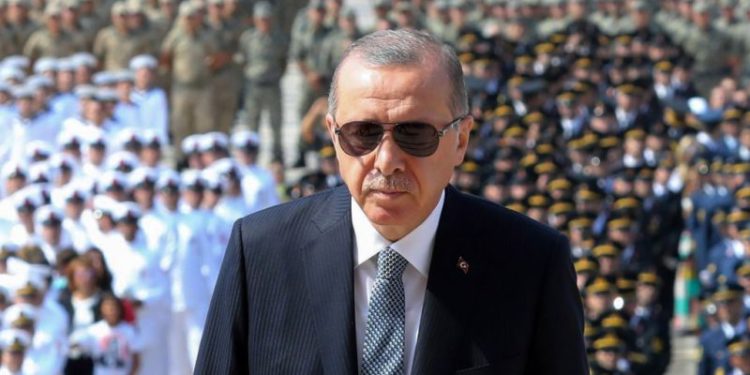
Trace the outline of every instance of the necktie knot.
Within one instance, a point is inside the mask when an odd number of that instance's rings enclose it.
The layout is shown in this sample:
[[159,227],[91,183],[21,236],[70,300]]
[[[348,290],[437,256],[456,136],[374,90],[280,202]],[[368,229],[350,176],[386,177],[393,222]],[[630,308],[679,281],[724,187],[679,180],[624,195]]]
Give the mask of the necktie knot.
[[400,279],[408,263],[409,262],[397,252],[389,247],[387,247],[383,250],[379,252],[378,259],[378,267],[377,278],[392,279]]

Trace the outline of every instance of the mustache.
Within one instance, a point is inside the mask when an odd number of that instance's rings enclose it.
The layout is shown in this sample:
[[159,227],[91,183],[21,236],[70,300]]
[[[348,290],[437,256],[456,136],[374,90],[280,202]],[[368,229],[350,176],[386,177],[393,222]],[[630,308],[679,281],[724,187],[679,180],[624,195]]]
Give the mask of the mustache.
[[363,190],[366,194],[372,191],[394,191],[407,192],[412,190],[412,181],[407,176],[400,174],[386,176],[381,174],[375,174],[373,175],[368,175],[363,185]]

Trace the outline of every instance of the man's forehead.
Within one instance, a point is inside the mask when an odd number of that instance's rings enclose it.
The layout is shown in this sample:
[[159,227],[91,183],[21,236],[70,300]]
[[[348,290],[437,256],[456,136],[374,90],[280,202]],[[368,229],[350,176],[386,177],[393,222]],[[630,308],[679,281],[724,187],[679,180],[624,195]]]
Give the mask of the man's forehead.
[[[417,66],[388,66],[376,67],[365,64],[347,64],[342,71],[338,82],[337,95],[340,99],[336,115],[346,116],[354,111],[358,117],[371,111],[373,116],[378,117],[382,116],[389,117],[396,114],[412,114],[426,106],[432,106],[430,112],[438,114],[442,112],[435,103],[443,103],[444,111],[449,111],[450,98],[449,91],[439,79],[427,69],[422,69]],[[429,118],[419,118],[424,121]],[[409,120],[417,120],[415,117]]]

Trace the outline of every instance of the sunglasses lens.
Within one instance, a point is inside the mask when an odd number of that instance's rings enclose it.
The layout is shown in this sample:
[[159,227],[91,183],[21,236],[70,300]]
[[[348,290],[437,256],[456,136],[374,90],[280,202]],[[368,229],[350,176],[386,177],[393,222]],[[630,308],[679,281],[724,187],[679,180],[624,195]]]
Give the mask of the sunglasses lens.
[[421,157],[425,157],[434,153],[439,143],[439,139],[437,135],[437,130],[431,125],[423,123],[402,123],[395,127],[393,134],[394,139],[401,149],[414,156]]
[[340,128],[340,143],[343,150],[348,154],[354,156],[360,156],[368,153],[376,148],[382,138],[384,131],[382,125],[368,122],[352,122],[344,125]]
[[[439,139],[437,130],[431,125],[423,123],[413,122],[415,123],[401,123],[393,128],[393,139],[403,151],[411,155],[419,157],[427,157],[434,153],[439,144]],[[352,122],[344,125],[340,128],[339,136],[340,144],[344,152],[353,156],[360,156],[368,153],[374,150],[381,141],[385,130],[381,124],[366,122]]]

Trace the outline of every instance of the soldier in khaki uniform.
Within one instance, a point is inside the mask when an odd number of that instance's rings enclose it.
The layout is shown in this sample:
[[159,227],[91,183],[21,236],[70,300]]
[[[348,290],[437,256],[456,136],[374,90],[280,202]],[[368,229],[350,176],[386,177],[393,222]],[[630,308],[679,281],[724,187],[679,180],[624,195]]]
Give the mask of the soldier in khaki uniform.
[[327,94],[331,72],[326,71],[319,53],[319,47],[331,31],[323,23],[325,15],[325,6],[323,0],[311,0],[306,10],[306,15],[304,25],[298,28],[295,27],[295,31],[292,35],[290,54],[298,65],[304,77],[301,92],[301,99],[299,109],[299,115],[301,119],[310,107],[314,100]]
[[89,32],[93,33],[94,37],[98,31],[103,28],[106,22],[106,18],[101,18],[97,12],[93,0],[80,0],[79,4],[78,13],[78,18],[83,28]]
[[287,65],[287,55],[285,50],[278,47],[286,44],[286,39],[272,23],[273,12],[269,3],[265,1],[260,1],[254,7],[255,27],[244,32],[240,37],[238,59],[244,65],[245,89],[245,100],[246,122],[254,132],[258,132],[261,112],[268,111],[273,137],[273,154],[276,159],[283,160],[281,137],[282,125],[282,102],[280,86],[280,80]]
[[356,15],[352,8],[347,8],[342,11],[338,26],[326,39],[321,46],[321,52],[325,69],[328,71],[334,71],[336,67],[343,58],[344,53],[351,43],[360,38],[362,34],[359,30],[357,24]]
[[536,29],[536,34],[541,39],[545,39],[552,35],[565,29],[567,23],[564,0],[544,0],[544,3],[547,7],[547,17],[537,24]]
[[750,38],[746,37],[750,31],[750,0],[743,0],[739,5],[737,10],[740,17],[739,23],[732,29],[731,33],[736,41],[735,50],[739,58],[739,66],[738,70],[742,79],[742,83],[746,84],[750,83]]
[[178,14],[179,19],[162,44],[162,61],[171,71],[171,129],[173,137],[173,143],[178,151],[183,139],[190,134],[208,132],[215,129],[215,114],[211,98],[210,82],[215,61],[214,55],[218,50],[218,43],[213,39],[213,35],[202,29],[202,16],[200,10],[190,2],[182,2]]
[[72,37],[76,51],[87,51],[92,48],[94,39],[96,34],[94,30],[85,28],[83,24],[80,21],[79,12],[81,0],[61,0],[62,9],[62,27]]
[[683,48],[694,60],[693,70],[696,86],[703,96],[707,96],[710,89],[714,87],[724,75],[728,73],[728,53],[730,49],[730,42],[725,33],[718,30],[711,24],[710,14],[712,10],[707,2],[700,1],[693,4],[693,23],[682,43]]
[[326,14],[324,22],[325,26],[332,30],[338,29],[339,21],[341,15],[343,4],[343,0],[326,0]]
[[126,17],[127,11],[125,3],[119,2],[112,5],[111,17],[112,25],[103,29],[98,33],[94,42],[93,51],[94,55],[100,60],[105,70],[116,70],[127,69],[130,59],[135,56],[143,53],[146,48],[140,44],[141,42],[127,26]]
[[41,57],[63,57],[71,54],[76,51],[74,41],[68,33],[62,28],[61,21],[61,16],[62,8],[54,3],[50,3],[45,9],[44,14],[45,28],[38,30],[31,35],[24,47],[23,53],[33,61]]
[[718,0],[719,10],[719,17],[716,18],[713,23],[715,28],[723,32],[728,33],[733,27],[739,23],[735,13],[737,6],[737,0]]
[[160,32],[150,21],[147,17],[141,0],[128,0],[126,3],[127,25],[138,41],[137,43],[145,48],[142,52],[151,55],[158,55],[163,36]]
[[29,14],[30,10],[30,0],[8,0],[7,19],[11,29],[16,38],[15,46],[19,52],[25,45],[32,33],[38,29],[38,24],[31,19]]
[[158,12],[149,16],[150,22],[157,31],[159,40],[163,40],[172,28],[176,19],[177,13],[177,2],[174,0],[159,0],[158,3],[159,7]]
[[7,6],[7,0],[0,0],[0,59],[18,53],[18,47],[16,44],[15,34],[6,20]]
[[[325,63],[320,52],[320,46],[330,33],[330,29],[324,25],[326,8],[323,0],[311,0],[306,8],[301,11],[301,16],[296,18],[293,27],[290,54],[303,74],[303,78],[300,92],[301,96],[298,109],[298,115],[301,120],[310,108],[316,99],[326,96],[330,83],[332,72],[325,70]],[[305,164],[305,146],[301,141],[298,145],[298,159],[293,166],[302,168]]]
[[222,60],[220,66],[218,65],[211,82],[212,98],[216,113],[216,128],[222,132],[229,133],[234,122],[238,102],[237,98],[241,89],[242,76],[238,67],[232,62],[231,57],[238,49],[238,41],[240,37],[240,24],[227,21],[223,12],[224,0],[208,0],[208,15],[206,25],[207,32],[214,34],[214,38],[219,41],[219,55]]
[[448,0],[436,0],[431,3],[428,6],[425,22],[426,29],[432,34],[444,41],[447,41],[450,23],[449,11],[450,5]]

